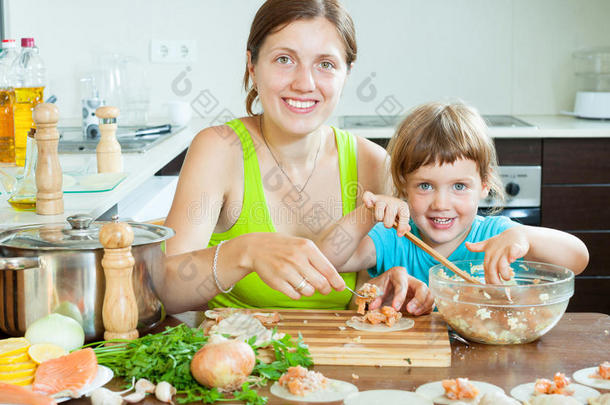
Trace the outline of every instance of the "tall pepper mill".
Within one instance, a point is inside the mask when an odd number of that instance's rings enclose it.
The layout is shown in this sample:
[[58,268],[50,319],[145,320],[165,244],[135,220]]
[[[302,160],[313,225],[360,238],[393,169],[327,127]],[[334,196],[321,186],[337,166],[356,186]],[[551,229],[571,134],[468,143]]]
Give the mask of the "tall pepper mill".
[[55,215],[64,213],[64,207],[62,187],[62,170],[59,162],[58,151],[59,134],[57,130],[57,124],[59,116],[59,112],[56,105],[48,103],[43,103],[35,106],[32,116],[34,122],[36,126],[36,132],[35,136],[38,154],[35,175],[37,191],[36,194],[36,213],[42,215]]
[[102,265],[104,269],[106,283],[102,311],[103,322],[105,330],[104,335],[104,340],[117,339],[134,339],[138,337],[137,325],[138,319],[138,309],[133,287],[132,274],[135,261],[131,253],[131,245],[134,239],[134,234],[131,226],[123,222],[118,222],[118,216],[113,216],[112,221],[106,224],[100,230],[99,239],[104,248],[104,255],[102,261]]
[[119,108],[111,106],[103,106],[96,109],[96,115],[100,120],[99,128],[101,137],[96,148],[97,164],[97,173],[118,172],[123,172],[123,165],[120,145],[116,138],[117,118],[119,115]]

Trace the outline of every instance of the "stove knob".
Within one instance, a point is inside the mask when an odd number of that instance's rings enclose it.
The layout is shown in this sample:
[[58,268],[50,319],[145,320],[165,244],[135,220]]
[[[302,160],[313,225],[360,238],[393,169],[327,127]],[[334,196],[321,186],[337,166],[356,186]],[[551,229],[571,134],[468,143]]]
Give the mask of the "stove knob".
[[510,196],[515,196],[519,193],[520,189],[520,187],[517,183],[511,182],[505,185],[507,186],[505,187],[506,193]]

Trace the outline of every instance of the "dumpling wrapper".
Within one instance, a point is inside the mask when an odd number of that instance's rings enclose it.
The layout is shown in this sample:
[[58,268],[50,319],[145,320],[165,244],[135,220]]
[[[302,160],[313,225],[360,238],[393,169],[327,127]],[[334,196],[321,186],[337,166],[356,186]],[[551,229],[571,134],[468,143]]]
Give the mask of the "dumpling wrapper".
[[482,395],[477,405],[521,405],[521,403],[513,398],[509,397],[504,393],[493,391]]
[[456,404],[460,403],[469,404],[477,404],[481,397],[486,394],[496,392],[504,395],[504,390],[497,386],[489,383],[477,381],[468,381],[471,383],[479,390],[479,394],[474,399],[467,399],[451,400],[445,396],[445,390],[442,385],[442,381],[436,381],[419,386],[415,392],[420,395],[430,399],[438,404]]
[[282,399],[299,402],[308,402],[317,403],[341,401],[354,392],[358,392],[358,388],[353,384],[340,380],[328,379],[328,383],[326,389],[315,391],[304,396],[301,396],[292,394],[285,388],[276,381],[270,388],[270,393]]
[[363,331],[382,332],[390,332],[411,329],[415,323],[413,319],[407,318],[400,318],[391,328],[384,323],[374,325],[367,322],[363,322],[358,320],[352,319],[346,321],[346,325],[354,329]]
[[[511,396],[518,400],[523,402],[530,401],[530,403],[536,397],[550,397],[555,395],[535,395],[534,390],[535,382],[522,384],[515,387],[510,391]],[[582,404],[587,404],[588,398],[596,397],[600,395],[598,391],[592,388],[579,384],[572,383],[568,386],[575,390],[574,391],[573,395],[569,396],[559,395],[561,397],[570,397]],[[547,404],[551,405],[551,403]]]
[[589,405],[610,405],[610,393],[606,393],[597,398],[589,399]]
[[381,405],[398,404],[421,405],[433,405],[432,400],[412,392],[399,390],[371,390],[349,394],[344,401],[344,405]]
[[558,394],[554,394],[550,395],[539,395],[534,397],[528,401],[523,402],[526,405],[580,405],[581,402],[569,396]]
[[592,387],[601,389],[610,390],[610,380],[603,379],[590,377],[592,375],[597,374],[598,367],[591,367],[576,371],[573,375],[574,380],[579,383]]

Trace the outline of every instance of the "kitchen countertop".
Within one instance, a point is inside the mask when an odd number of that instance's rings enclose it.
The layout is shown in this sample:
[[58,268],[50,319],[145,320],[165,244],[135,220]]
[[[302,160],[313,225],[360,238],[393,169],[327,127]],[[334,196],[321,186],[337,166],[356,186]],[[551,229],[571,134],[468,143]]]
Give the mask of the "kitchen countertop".
[[[6,201],[8,195],[4,191],[0,195],[0,229],[12,226],[39,223],[63,222],[67,216],[82,213],[98,218],[118,203],[186,148],[197,133],[209,125],[210,120],[206,118],[196,118],[178,132],[169,136],[144,153],[124,153],[124,171],[129,175],[111,191],[90,193],[64,193],[64,214],[53,216],[37,215],[33,212],[17,212]],[[514,128],[492,127],[489,134],[494,138],[589,138],[594,137],[601,138],[610,137],[610,120],[603,121],[580,119],[568,116],[550,115],[520,115],[516,117],[531,124],[536,127]],[[60,154],[61,167],[72,168],[85,166],[89,167],[89,172],[95,173],[95,154]],[[345,128],[357,135],[369,138],[390,138],[395,130],[391,126],[381,128]],[[329,121],[336,124],[337,116]]]
[[[515,117],[535,126],[536,127],[489,127],[489,133],[492,138],[606,138],[610,138],[610,120],[598,120],[582,119],[569,116],[555,115],[516,115]],[[391,138],[394,132],[394,127],[383,127],[381,128],[345,128],[358,135],[368,138]]]
[[[207,122],[202,119],[193,119],[189,124],[175,133],[169,135],[144,153],[123,153],[124,171],[128,176],[111,191],[84,193],[64,193],[64,213],[57,215],[38,215],[34,212],[16,211],[7,203],[8,194],[1,189],[0,200],[0,229],[12,226],[41,223],[64,222],[66,217],[75,214],[87,214],[93,217],[97,218],[113,207],[121,200],[152,176],[176,156],[189,146],[192,139],[201,129],[205,127]],[[96,167],[96,159],[95,154],[59,154],[60,162],[64,171],[85,166],[89,168],[88,172],[95,173]]]
[[[500,386],[508,394],[513,387],[523,383],[534,382],[536,378],[551,378],[557,372],[562,372],[571,377],[574,372],[580,369],[596,366],[610,357],[610,315],[595,313],[566,313],[556,326],[542,338],[530,344],[497,346],[472,343],[468,346],[456,341],[451,341],[452,361],[451,367],[384,367],[380,368],[372,366],[315,366],[314,370],[321,372],[328,377],[353,383],[362,391],[376,389],[393,389],[413,391],[419,386],[425,383],[449,378],[466,377],[472,380],[483,381]],[[261,390],[261,394],[269,397],[268,405],[300,404],[296,402],[282,400],[269,394],[268,386]],[[90,405],[88,398],[69,401],[69,405]],[[170,316],[163,324],[173,326],[181,322]],[[160,403],[148,396],[141,404],[151,405]],[[118,390],[122,386],[116,381],[111,384],[111,389]],[[358,375],[357,379],[352,378],[353,374]],[[602,394],[608,392],[598,389]],[[191,327],[195,325],[187,321]]]

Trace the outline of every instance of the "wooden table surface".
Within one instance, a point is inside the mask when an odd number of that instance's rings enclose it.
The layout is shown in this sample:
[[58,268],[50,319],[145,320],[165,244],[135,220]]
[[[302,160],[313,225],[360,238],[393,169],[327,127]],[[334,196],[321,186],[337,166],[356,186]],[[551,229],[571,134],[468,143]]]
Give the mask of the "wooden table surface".
[[[532,382],[538,377],[552,378],[555,372],[563,372],[570,376],[579,369],[596,366],[601,362],[610,360],[610,315],[594,313],[566,313],[556,327],[540,339],[530,344],[503,346],[494,346],[472,343],[469,347],[457,341],[451,341],[452,355],[452,366],[447,368],[412,367],[336,366],[317,366],[313,368],[328,377],[351,382],[357,386],[360,391],[375,389],[396,389],[413,391],[421,384],[446,378],[467,377],[473,380],[485,381],[500,386],[508,393],[514,386],[528,382]],[[268,396],[270,405],[289,404],[294,403],[271,396],[265,388],[261,393]],[[80,399],[67,402],[68,405],[80,405],[89,404],[89,400]],[[164,323],[175,325],[180,321],[171,317]],[[147,399],[140,404],[161,404],[155,400]],[[359,378],[354,380],[351,374],[356,374]]]

